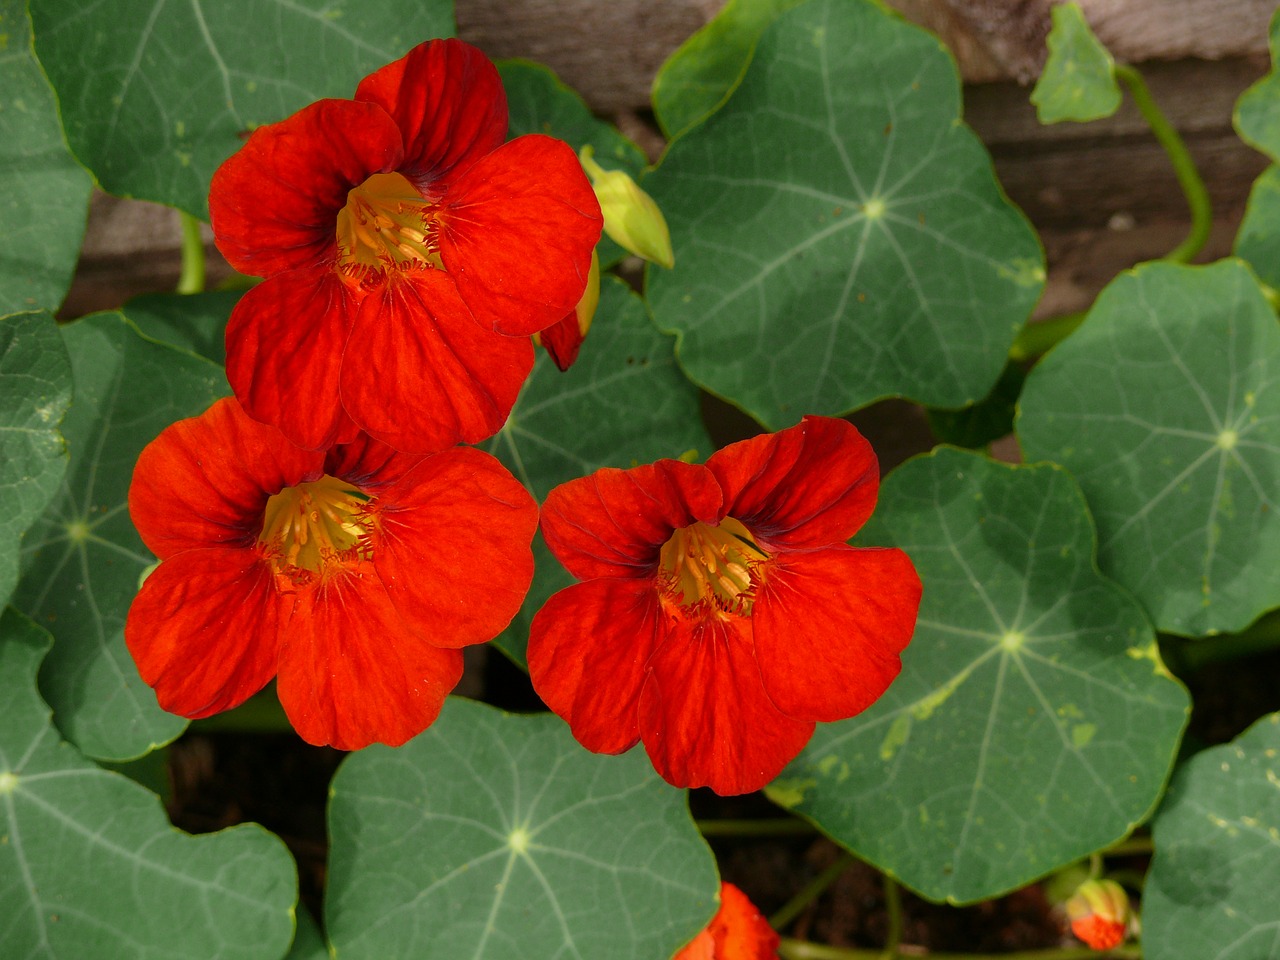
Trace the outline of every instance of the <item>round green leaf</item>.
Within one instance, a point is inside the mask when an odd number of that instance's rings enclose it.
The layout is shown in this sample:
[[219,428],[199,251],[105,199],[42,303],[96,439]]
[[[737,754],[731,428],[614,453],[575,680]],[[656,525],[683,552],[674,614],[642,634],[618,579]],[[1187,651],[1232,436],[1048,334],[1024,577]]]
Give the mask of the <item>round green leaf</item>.
[[1274,165],[1267,168],[1253,184],[1242,221],[1235,240],[1234,253],[1250,263],[1260,279],[1274,289],[1280,288],[1280,168]]
[[225,363],[225,329],[231,310],[243,294],[243,290],[221,290],[190,294],[162,293],[146,294],[131,298],[120,311],[146,336],[190,351],[221,365]]
[[1272,70],[1243,93],[1236,104],[1233,117],[1234,126],[1244,141],[1267,155],[1275,162],[1280,162],[1280,76],[1277,72],[1276,66],[1280,55],[1280,10],[1276,11],[1271,20],[1269,37],[1272,60]]
[[552,960],[556,958],[643,960],[669,956],[703,927],[714,911],[718,885],[714,859],[689,816],[684,792],[671,789],[656,776],[642,750],[612,758],[584,752],[558,718],[550,715],[508,715],[481,704],[450,698],[435,725],[396,751],[375,746],[348,757],[333,779],[329,813],[331,848],[325,924],[335,954],[348,960],[396,957],[465,957],[474,960]]
[[716,108],[739,81],[751,56],[752,50],[765,28],[783,11],[795,5],[800,0],[729,0],[714,18],[691,36],[663,63],[654,79],[652,101],[655,117],[668,138],[674,138]]
[[214,835],[192,837],[172,828],[157,797],[124,776],[99,769],[57,736],[35,686],[36,671],[50,643],[50,635],[10,608],[0,619],[0,702],[6,704],[0,724],[0,934],[0,956],[25,960],[132,960],[177,957],[218,957],[224,960],[276,960],[289,948],[298,882],[292,858],[280,840],[257,825],[237,826]]
[[1154,826],[1154,854],[1143,897],[1143,945],[1146,955],[1167,960],[1250,960],[1276,956],[1280,949],[1280,899],[1275,895],[1280,882],[1280,763],[1280,714],[1270,714],[1256,723],[1233,743],[1205,750],[1188,761],[1176,774]]
[[968,903],[1005,893],[1127,835],[1154,807],[1177,750],[1189,706],[1187,694],[1161,665],[1150,625],[1134,600],[1099,573],[1093,563],[1094,531],[1080,491],[1066,472],[1053,465],[1011,467],[965,451],[943,448],[905,463],[886,478],[875,515],[858,541],[902,547],[912,557],[925,587],[916,633],[903,658],[903,671],[881,700],[855,719],[820,726],[809,746],[767,791],[771,799],[795,809],[841,843],[931,900]]
[[0,318],[0,496],[6,507],[0,515],[0,607],[7,602],[18,580],[20,540],[28,528],[41,514],[61,484],[67,465],[67,449],[58,427],[71,401],[72,377],[69,358],[53,318],[48,313],[40,312]]
[[73,158],[64,140],[55,97],[31,47],[31,28],[25,0],[0,0],[0,30],[6,35],[0,66],[0,234],[5,240],[0,252],[0,315],[39,307],[58,308],[70,284],[83,238],[92,183],[88,174]]
[[1050,459],[1067,467],[1080,482],[1098,524],[1101,568],[1135,593],[1145,604],[1159,630],[1192,636],[1242,629],[1280,600],[1280,431],[1280,328],[1252,273],[1240,261],[1230,260],[1202,268],[1153,262],[1121,275],[1101,293],[1082,326],[1030,372],[1021,398],[1017,432],[1027,459]]
[[880,11],[865,0],[810,0],[781,15],[762,37],[742,82],[724,106],[671,144],[660,166],[643,183],[668,217],[676,260],[674,270],[648,270],[648,296],[659,328],[678,334],[677,358],[693,380],[777,429],[808,413],[841,414],[885,396],[902,394],[931,406],[962,407],[985,396],[1000,376],[1009,348],[1044,285],[1043,253],[1030,226],[997,186],[989,158],[974,134],[959,121],[960,86],[953,60],[936,38]]
[[1085,122],[1111,116],[1120,106],[1122,95],[1116,80],[1114,62],[1110,54],[1093,33],[1076,3],[1065,3],[1052,7],[1052,28],[1047,38],[1049,54],[1041,75],[1030,97],[1041,123],[1050,124],[1065,121]]
[[41,688],[64,735],[91,757],[113,760],[130,759],[176,737],[187,722],[160,710],[153,691],[142,682],[123,641],[123,624],[143,571],[154,562],[132,526],[126,507],[133,465],[144,446],[172,421],[201,412],[228,390],[222,368],[206,360],[145,338],[117,312],[94,315],[62,329],[74,375],[75,401],[62,424],[71,458],[61,490],[29,532],[23,550],[23,575],[13,603],[52,631],[56,642],[41,671]]
[[[589,144],[592,148],[595,161],[608,170],[622,170],[637,179],[647,163],[642,151],[612,125],[596,118],[579,95],[565,84],[547,67],[526,61],[510,60],[498,64],[508,102],[509,112],[508,135],[512,138],[523,134],[538,133],[562,139],[579,152]],[[625,250],[602,234],[599,250],[602,269],[617,262],[625,255]]]
[[352,97],[359,79],[428,38],[453,35],[453,4],[447,0],[424,0],[409,4],[392,0],[332,0],[321,5],[280,0],[222,0],[216,3],[138,3],[131,0],[105,0],[87,5],[77,0],[41,0],[32,7],[37,51],[59,96],[67,139],[107,192],[170,204],[202,219],[208,219],[207,194],[213,172],[255,127],[281,119],[323,97]]
[[[671,340],[661,335],[649,320],[643,301],[617,278],[604,277],[598,311],[575,365],[562,374],[541,350],[533,371],[503,429],[485,444],[540,501],[554,486],[606,466],[622,467],[695,453],[710,454],[712,445],[701,423],[697,390],[681,376],[673,361]],[[500,648],[523,667],[529,621],[550,595],[573,581],[538,538],[535,542],[535,579],[523,609],[497,641]]]

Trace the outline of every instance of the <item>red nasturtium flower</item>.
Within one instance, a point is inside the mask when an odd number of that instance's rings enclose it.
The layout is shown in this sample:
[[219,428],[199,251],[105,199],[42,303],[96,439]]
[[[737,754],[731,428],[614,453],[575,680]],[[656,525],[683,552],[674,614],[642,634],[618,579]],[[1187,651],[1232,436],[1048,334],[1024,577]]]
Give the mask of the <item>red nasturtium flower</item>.
[[161,561],[142,586],[129,612],[124,637],[144,681],[155,688],[161,707],[189,718],[201,718],[235,707],[276,677],[279,699],[298,733],[309,742],[356,750],[375,741],[397,746],[429,726],[462,673],[462,647],[494,638],[518,611],[531,579],[537,504],[494,457],[464,446],[425,457],[402,454],[364,435],[327,451],[308,451],[287,442],[277,429],[249,419],[235,400],[226,398],[201,415],[172,424],[141,452],[129,492],[129,511],[145,544]]
[[497,70],[479,51],[458,40],[429,41],[362,80],[353,100],[324,99],[279,122],[259,128],[215,174],[209,196],[217,246],[236,270],[266,279],[247,293],[232,312],[227,331],[227,377],[246,411],[310,450],[350,441],[360,429],[402,450],[425,453],[489,437],[503,424],[534,359],[529,335],[565,317],[581,299],[602,221],[597,199],[571,147],[541,134],[507,141],[507,103]]
[[778,935],[743,892],[732,884],[722,881],[720,908],[707,927],[675,956],[672,960],[777,960]]
[[1120,945],[1126,938],[1130,916],[1130,907],[1127,893],[1117,882],[1109,879],[1092,879],[1083,883],[1067,901],[1065,907],[1073,934],[1092,949],[1100,951],[1110,950]]
[[555,488],[543,504],[542,529],[546,544],[579,582],[553,595],[533,619],[527,653],[534,687],[549,707],[567,721],[579,742],[596,753],[621,753],[641,739],[658,773],[676,786],[707,786],[724,795],[748,792],[764,786],[805,746],[817,722],[852,717],[878,699],[900,670],[899,654],[913,633],[921,586],[910,560],[900,549],[851,548],[846,542],[872,514],[878,489],[877,459],[866,440],[848,422],[810,416],[797,426],[725,447],[700,466],[669,460],[625,470],[606,469]]

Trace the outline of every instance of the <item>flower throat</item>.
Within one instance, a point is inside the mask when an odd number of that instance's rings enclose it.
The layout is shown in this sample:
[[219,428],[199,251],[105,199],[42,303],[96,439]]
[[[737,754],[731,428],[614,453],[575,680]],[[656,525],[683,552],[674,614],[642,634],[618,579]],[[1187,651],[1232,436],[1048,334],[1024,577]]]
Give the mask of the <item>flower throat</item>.
[[370,538],[375,522],[368,512],[370,497],[346,482],[325,474],[321,479],[288,487],[268,499],[259,541],[265,556],[272,564],[276,574],[288,577],[296,583],[307,582],[339,568],[348,568],[372,556]]
[[759,579],[758,566],[770,557],[754,543],[748,530],[733,517],[727,517],[714,526],[701,521],[677,530],[660,550],[660,581],[667,596],[686,609],[698,607],[724,615],[750,617],[755,595],[754,588]]
[[349,191],[347,202],[337,217],[337,238],[340,271],[356,280],[362,279],[371,271],[403,270],[424,267],[443,267],[434,240],[435,222],[427,215],[432,203],[423,198],[408,180],[398,172],[371,175],[363,183]]

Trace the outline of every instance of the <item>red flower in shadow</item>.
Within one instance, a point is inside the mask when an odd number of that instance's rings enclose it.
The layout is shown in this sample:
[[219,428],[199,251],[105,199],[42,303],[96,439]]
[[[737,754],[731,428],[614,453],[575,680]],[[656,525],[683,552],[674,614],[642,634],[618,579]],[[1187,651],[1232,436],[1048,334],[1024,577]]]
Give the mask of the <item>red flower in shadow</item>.
[[308,451],[287,442],[277,429],[251,420],[233,399],[225,399],[200,416],[172,424],[141,452],[129,493],[130,514],[145,544],[162,561],[145,581],[129,612],[124,637],[137,666],[165,710],[195,719],[233,708],[276,678],[279,699],[298,733],[309,742],[351,750],[376,742],[398,745],[428,727],[462,674],[462,646],[488,641],[504,628],[521,605],[533,574],[531,543],[538,510],[529,494],[494,458],[472,448],[458,448],[425,457],[402,454],[364,435],[327,451]]
[[641,739],[658,773],[677,787],[707,786],[724,795],[748,792],[766,785],[807,743],[816,722],[855,716],[878,698],[900,671],[899,654],[912,636],[922,586],[908,557],[898,549],[851,548],[846,542],[871,515],[878,488],[877,459],[865,439],[846,421],[811,416],[795,427],[728,446],[700,466],[668,460],[627,470],[606,469],[553,489],[543,505],[542,530],[548,547],[580,582],[552,596],[532,621],[527,657],[535,689],[586,748],[599,753],[622,753]]
[[721,906],[706,928],[677,954],[672,960],[776,960],[779,937],[743,892],[731,883],[721,882]]
[[458,40],[435,40],[363,79],[353,100],[325,99],[256,132],[214,175],[209,206],[218,247],[236,270],[267,279],[247,293],[232,312],[227,331],[227,375],[246,412],[310,450],[350,441],[360,429],[404,451],[429,452],[491,436],[504,421],[534,360],[529,335],[563,318],[581,299],[602,220],[594,192],[570,146],[549,137],[529,134],[505,143],[508,106],[497,70],[479,51]]

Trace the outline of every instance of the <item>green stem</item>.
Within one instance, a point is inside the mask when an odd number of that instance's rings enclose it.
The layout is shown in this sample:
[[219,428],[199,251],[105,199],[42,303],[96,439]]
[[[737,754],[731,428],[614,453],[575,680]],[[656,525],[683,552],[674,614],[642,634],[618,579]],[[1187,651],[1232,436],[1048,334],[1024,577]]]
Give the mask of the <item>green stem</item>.
[[854,860],[853,856],[846,853],[825,869],[788,902],[769,918],[770,925],[776,930],[781,930],[788,926],[809,904],[823,893],[848,867]]
[[1082,311],[1050,318],[1045,320],[1027,324],[1022,328],[1009,352],[1009,359],[1014,362],[1021,362],[1033,359],[1042,355],[1077,329],[1086,316],[1086,312]]
[[883,885],[888,925],[885,948],[882,953],[883,960],[898,960],[903,928],[903,920],[900,888],[896,881],[886,873],[883,877]]
[[[1116,948],[1102,954],[1087,947],[1064,947],[1014,952],[986,953],[956,953],[934,952],[916,948],[902,951],[903,956],[926,958],[933,960],[1142,960],[1141,948],[1135,945]],[[777,951],[782,960],[882,960],[883,955],[880,950],[825,946],[807,941],[783,938]]]
[[1151,835],[1132,836],[1100,851],[1103,857],[1115,857],[1139,855],[1152,853],[1154,848]]
[[1182,138],[1154,101],[1146,84],[1140,73],[1130,66],[1117,64],[1115,70],[1117,78],[1126,85],[1136,106],[1148,123],[1171,162],[1190,209],[1192,221],[1189,236],[1161,259],[1188,264],[1203,248],[1208,239],[1212,221],[1211,203],[1203,180]]
[[817,832],[813,824],[793,818],[780,817],[756,819],[709,819],[696,821],[696,825],[704,837],[760,837],[810,835]]
[[203,239],[200,234],[200,222],[189,214],[179,211],[182,236],[182,270],[176,290],[179,294],[188,294],[201,292],[205,289],[206,275],[206,265]]

